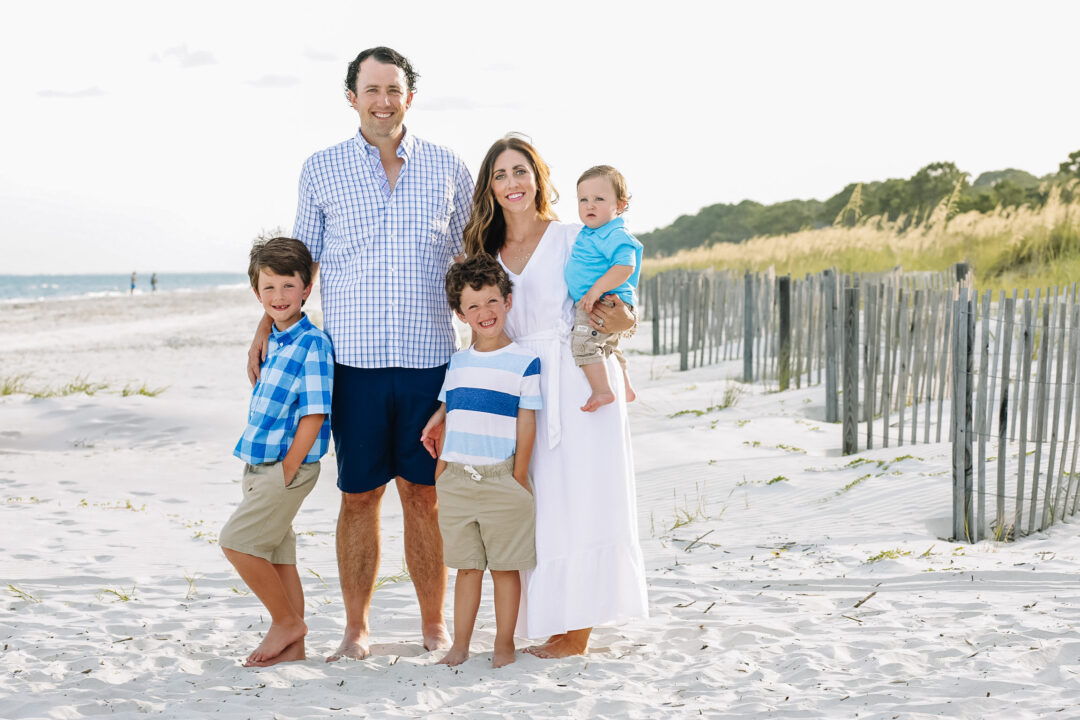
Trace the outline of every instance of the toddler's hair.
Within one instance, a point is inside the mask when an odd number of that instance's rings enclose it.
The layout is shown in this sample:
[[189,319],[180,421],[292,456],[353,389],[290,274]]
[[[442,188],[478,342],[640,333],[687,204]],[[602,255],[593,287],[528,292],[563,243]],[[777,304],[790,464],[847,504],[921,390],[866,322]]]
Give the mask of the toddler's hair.
[[577,181],[577,185],[586,180],[596,177],[601,177],[609,179],[614,189],[616,197],[616,202],[624,202],[628,206],[623,210],[628,209],[631,196],[628,191],[626,181],[623,175],[616,169],[609,165],[599,165],[590,168],[581,175]]
[[311,284],[312,272],[314,261],[307,247],[299,240],[286,237],[275,237],[265,240],[257,240],[251,249],[248,274],[253,289],[258,290],[259,273],[262,269],[267,269],[277,275],[289,276],[298,273],[305,287]]
[[446,275],[446,292],[449,305],[456,312],[461,312],[461,294],[466,286],[478,291],[487,286],[496,286],[505,300],[512,292],[512,283],[507,273],[491,255],[481,253],[451,267]]

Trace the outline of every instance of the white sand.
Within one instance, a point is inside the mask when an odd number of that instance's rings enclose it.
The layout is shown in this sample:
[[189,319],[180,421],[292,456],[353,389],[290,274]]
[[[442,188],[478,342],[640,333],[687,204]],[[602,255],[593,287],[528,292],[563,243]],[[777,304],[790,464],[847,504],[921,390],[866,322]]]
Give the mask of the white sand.
[[[267,628],[267,617],[220,554],[215,535],[239,498],[240,462],[230,456],[247,411],[244,354],[259,308],[247,290],[5,306],[0,376],[31,372],[30,389],[60,386],[81,375],[110,386],[97,394],[35,399],[23,393],[0,398],[0,718],[79,718],[93,715],[244,718],[385,717],[595,717],[990,718],[1080,717],[1080,591],[1076,524],[1065,524],[1012,545],[949,543],[951,500],[947,444],[877,450],[857,456],[874,462],[855,467],[839,455],[840,427],[823,423],[823,388],[772,394],[748,387],[733,408],[669,418],[670,414],[717,405],[741,362],[679,374],[675,357],[630,356],[640,400],[633,407],[641,535],[648,570],[651,619],[620,627],[596,629],[588,656],[549,662],[526,655],[498,672],[490,667],[494,625],[490,597],[484,600],[470,660],[455,670],[438,665],[419,643],[417,606],[410,582],[387,582],[374,595],[374,657],[328,665],[321,658],[336,647],[344,621],[333,546],[338,497],[332,457],[324,460],[324,475],[297,519],[299,565],[309,603],[308,661],[252,671],[239,665]],[[398,499],[386,496],[382,576],[402,573],[402,531]],[[122,396],[119,389],[168,386],[158,397]],[[868,559],[890,549],[905,554],[871,563]],[[629,346],[647,348],[648,327]]]

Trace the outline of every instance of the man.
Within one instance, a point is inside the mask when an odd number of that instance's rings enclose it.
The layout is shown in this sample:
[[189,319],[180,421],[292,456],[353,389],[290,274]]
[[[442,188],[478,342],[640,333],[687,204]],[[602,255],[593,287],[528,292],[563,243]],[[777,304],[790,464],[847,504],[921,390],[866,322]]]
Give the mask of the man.
[[[442,609],[447,581],[437,520],[434,462],[418,440],[426,420],[439,407],[437,398],[448,360],[456,346],[443,283],[447,268],[462,251],[462,233],[470,212],[473,181],[457,154],[408,134],[403,121],[413,99],[417,75],[407,59],[390,48],[378,47],[362,51],[347,69],[346,96],[360,118],[360,130],[353,138],[311,156],[302,167],[294,235],[309,247],[320,271],[325,328],[335,347],[335,381],[331,417],[342,500],[337,529],[337,556],[346,612],[346,635],[328,662],[345,657],[361,659],[369,654],[369,613],[380,557],[379,521],[381,500],[390,477],[395,479],[404,514],[406,560],[420,604],[424,647],[431,651],[449,646]],[[249,358],[249,375],[257,376],[264,331],[270,327],[264,319]]]

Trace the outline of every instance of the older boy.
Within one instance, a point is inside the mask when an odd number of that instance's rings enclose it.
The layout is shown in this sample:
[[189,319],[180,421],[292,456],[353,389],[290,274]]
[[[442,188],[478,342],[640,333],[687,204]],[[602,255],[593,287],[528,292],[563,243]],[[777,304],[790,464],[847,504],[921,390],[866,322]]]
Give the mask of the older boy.
[[243,500],[220,533],[220,543],[227,558],[270,613],[272,624],[259,646],[246,658],[245,666],[263,666],[305,658],[304,595],[296,567],[296,538],[290,524],[319,476],[321,456],[328,450],[333,367],[332,345],[326,335],[309,321],[301,308],[311,292],[312,258],[305,244],[291,238],[278,237],[255,245],[250,254],[249,276],[256,296],[273,322],[268,354],[252,394],[247,427],[233,453],[246,463],[242,484]]
[[528,471],[535,435],[535,411],[541,407],[539,358],[511,341],[504,331],[507,311],[511,308],[511,282],[505,270],[490,256],[479,255],[451,268],[445,283],[450,308],[472,329],[473,345],[452,355],[439,398],[442,405],[425,427],[420,441],[434,454],[434,444],[429,434],[445,420],[445,434],[435,472],[445,564],[457,570],[454,601],[454,642],[440,663],[456,666],[468,658],[470,641],[481,596],[483,570],[490,568],[493,581],[496,624],[493,664],[497,668],[515,661],[514,630],[519,608],[521,588],[519,571],[535,567],[535,508]]

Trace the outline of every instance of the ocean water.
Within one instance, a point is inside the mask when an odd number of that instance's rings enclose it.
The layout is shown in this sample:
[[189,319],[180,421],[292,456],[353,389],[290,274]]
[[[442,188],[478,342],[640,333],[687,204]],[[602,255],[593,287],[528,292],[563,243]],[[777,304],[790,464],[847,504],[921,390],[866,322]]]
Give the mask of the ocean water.
[[[82,275],[0,275],[0,302],[27,301],[88,297],[122,296],[130,294],[131,274],[86,274]],[[156,292],[187,292],[210,288],[248,287],[247,274],[229,273],[158,273]],[[151,285],[151,274],[140,274],[136,277],[135,295],[153,293]]]

